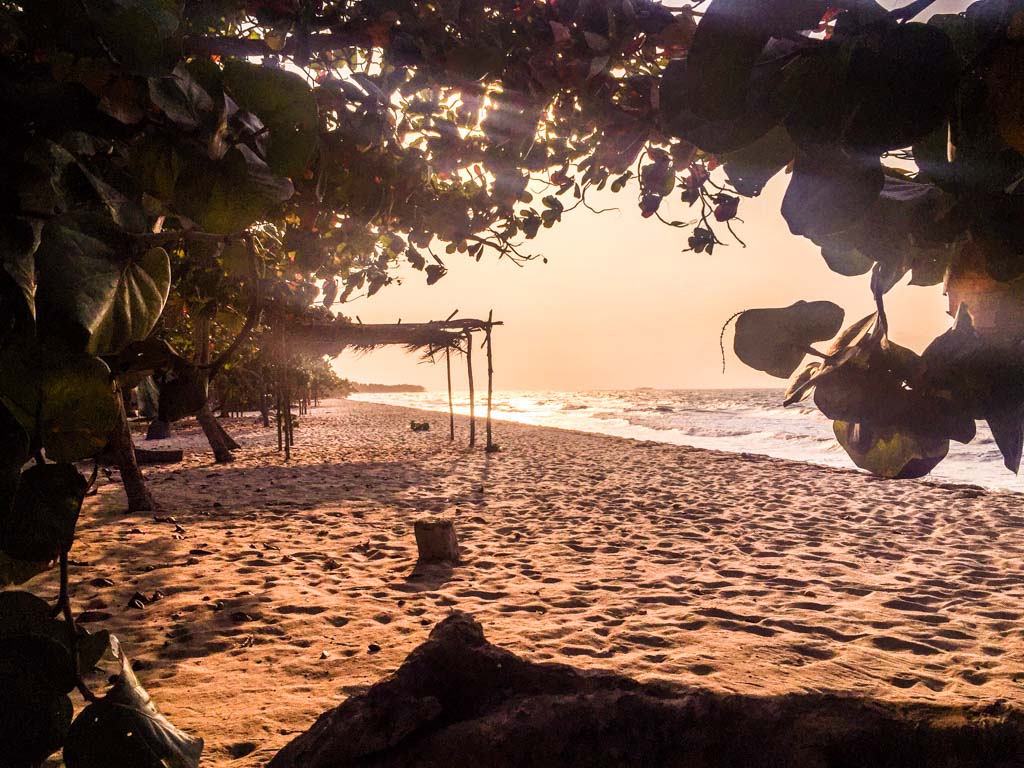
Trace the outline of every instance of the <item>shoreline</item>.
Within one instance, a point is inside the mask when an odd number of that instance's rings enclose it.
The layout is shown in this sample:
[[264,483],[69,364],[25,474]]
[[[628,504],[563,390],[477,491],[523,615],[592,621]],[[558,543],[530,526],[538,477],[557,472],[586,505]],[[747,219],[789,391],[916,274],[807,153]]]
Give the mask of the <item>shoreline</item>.
[[[405,407],[335,400],[300,418],[292,463],[276,454],[276,434],[247,418],[223,420],[242,445],[231,465],[216,465],[193,423],[169,441],[145,442],[146,447],[186,447],[182,464],[145,469],[161,512],[128,515],[116,473],[86,503],[72,560],[73,598],[91,628],[106,627],[118,635],[157,705],[182,729],[207,738],[204,766],[259,766],[324,711],[390,674],[452,609],[471,612],[496,644],[534,661],[556,661],[725,693],[758,695],[835,692],[867,699],[958,707],[1000,706],[1024,711],[1024,517],[1019,494],[921,483],[879,481],[853,470],[500,421],[495,455],[465,448],[468,418],[456,417],[456,443],[447,441],[447,415]],[[465,558],[457,568],[417,570],[412,520],[438,512],[454,516]],[[431,431],[413,433],[409,419],[434,413]],[[158,597],[141,609],[127,607],[135,592]]]
[[[562,426],[530,424],[492,414],[492,420],[503,425],[558,431],[572,434],[598,436],[613,440],[620,440],[642,445],[649,444],[682,448],[746,460],[751,458],[785,462],[792,465],[809,467],[815,470],[826,470],[851,474],[874,482],[889,483],[908,483],[952,491],[978,491],[983,493],[1016,496],[1024,500],[1024,490],[1019,491],[1005,488],[991,488],[974,483],[937,479],[928,477],[903,480],[887,480],[874,477],[869,473],[854,466],[846,467],[774,456],[769,454],[752,451],[739,452],[715,448],[702,447],[651,439],[623,436]],[[416,407],[411,405],[345,398],[331,401],[372,405],[405,410],[418,414],[443,415],[446,420],[443,426],[447,430],[447,411]],[[468,425],[469,415],[455,411],[456,424],[461,417]],[[478,439],[483,428],[484,417],[477,415]]]

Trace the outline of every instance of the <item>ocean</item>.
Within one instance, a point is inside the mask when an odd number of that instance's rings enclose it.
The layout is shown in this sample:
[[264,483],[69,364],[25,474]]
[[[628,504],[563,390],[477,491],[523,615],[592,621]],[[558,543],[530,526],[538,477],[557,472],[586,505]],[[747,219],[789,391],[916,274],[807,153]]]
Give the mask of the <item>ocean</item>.
[[[828,466],[855,468],[834,437],[831,424],[810,402],[782,408],[783,390],[767,389],[677,390],[636,389],[624,391],[560,392],[550,391],[500,391],[494,393],[492,417],[500,420],[726,451],[752,453]],[[994,489],[1024,492],[1024,480],[1005,469],[998,449],[987,426],[979,422],[977,438],[968,446],[952,442],[949,455],[931,474],[928,479],[972,484]],[[399,405],[431,411],[448,412],[447,392],[361,394],[352,396],[353,400]],[[455,412],[469,414],[468,393],[455,393]],[[477,395],[477,416],[484,417],[486,397]]]

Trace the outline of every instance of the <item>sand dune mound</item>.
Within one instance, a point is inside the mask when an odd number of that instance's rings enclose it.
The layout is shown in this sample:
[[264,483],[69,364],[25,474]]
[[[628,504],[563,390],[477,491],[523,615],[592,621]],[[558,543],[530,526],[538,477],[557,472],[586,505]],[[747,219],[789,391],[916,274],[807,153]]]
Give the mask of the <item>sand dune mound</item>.
[[457,612],[436,626],[425,643],[413,651],[394,675],[319,717],[312,729],[286,746],[271,762],[269,768],[340,768],[344,766],[596,766],[635,765],[692,768],[743,766],[786,766],[790,768],[905,768],[909,766],[1004,767],[1024,765],[1024,718],[1018,712],[891,704],[819,694],[794,694],[772,697],[718,694],[659,683],[641,683],[624,676],[550,663],[531,663],[486,641],[481,626],[467,614]]

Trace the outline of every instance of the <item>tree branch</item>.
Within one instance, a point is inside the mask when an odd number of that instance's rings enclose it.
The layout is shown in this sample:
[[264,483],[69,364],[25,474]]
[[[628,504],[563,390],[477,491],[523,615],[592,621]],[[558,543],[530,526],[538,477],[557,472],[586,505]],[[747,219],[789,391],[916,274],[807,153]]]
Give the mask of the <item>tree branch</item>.
[[76,687],[87,702],[94,702],[98,699],[85,683],[82,677],[79,663],[77,629],[70,601],[69,586],[69,558],[67,552],[61,552],[59,561],[60,575],[60,593],[58,605],[62,612],[68,627],[68,639],[74,677]]
[[199,55],[216,55],[240,58],[274,55],[288,56],[300,53],[320,53],[348,47],[369,48],[373,46],[373,41],[368,34],[345,32],[334,32],[308,36],[290,35],[284,45],[276,50],[269,45],[266,40],[258,38],[241,38],[226,36],[189,36],[184,39],[183,49],[186,54]]

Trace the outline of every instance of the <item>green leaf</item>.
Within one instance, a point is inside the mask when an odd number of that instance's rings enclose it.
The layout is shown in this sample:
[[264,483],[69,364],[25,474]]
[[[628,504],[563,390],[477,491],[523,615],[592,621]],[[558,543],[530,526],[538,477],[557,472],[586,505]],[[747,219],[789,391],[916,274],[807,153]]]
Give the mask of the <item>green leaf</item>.
[[30,456],[29,436],[23,427],[4,405],[0,402],[0,518],[12,508],[17,487],[20,480],[22,468]]
[[698,25],[687,55],[687,60],[691,70],[688,89],[695,113],[704,119],[715,120],[735,118],[743,114],[747,106],[751,80],[755,66],[771,36],[782,37],[817,27],[827,7],[827,3],[821,0],[712,0]]
[[851,110],[843,128],[842,143],[856,151],[875,153],[907,147],[934,131],[948,116],[960,75],[960,61],[948,36],[936,27],[920,22],[877,24],[850,40],[850,63],[845,89],[850,97]]
[[848,228],[857,223],[871,208],[881,193],[884,183],[884,176],[878,158],[850,158],[836,151],[831,153],[801,154],[796,159],[793,175],[782,202],[782,213],[793,234],[812,237],[831,234]]
[[834,242],[825,242],[821,247],[821,253],[827,265],[832,271],[844,276],[856,276],[864,274],[871,270],[875,262],[856,248]]
[[768,181],[791,162],[796,155],[797,150],[785,126],[779,125],[746,147],[724,155],[719,159],[724,165],[725,172],[730,182],[739,194],[751,197],[759,195]]
[[109,653],[114,653],[116,640],[107,630],[100,630],[95,633],[90,633],[83,628],[79,627],[79,633],[76,641],[79,658],[79,668],[82,673],[88,673]]
[[227,151],[222,160],[212,161],[206,156],[193,155],[186,161],[176,179],[171,208],[193,220],[203,231],[220,234],[233,234],[243,231],[267,213],[273,206],[290,198],[295,190],[289,179],[275,175],[263,160],[245,145],[236,145]]
[[33,440],[41,444],[49,458],[56,461],[74,461],[94,456],[104,448],[117,419],[118,407],[110,381],[110,369],[99,359],[85,354],[63,353],[29,344],[10,345],[0,353],[0,401],[18,421]]
[[747,310],[738,316],[735,327],[734,350],[741,361],[751,367],[781,378],[790,377],[807,353],[812,342],[830,339],[841,329],[844,313],[842,308],[829,301],[799,302],[785,308],[759,309]]
[[54,560],[61,554],[69,551],[73,543],[76,524],[89,482],[71,463],[34,465],[23,472],[12,510],[0,516],[0,548],[9,556],[17,560],[43,562]]
[[[768,132],[780,121],[766,109],[748,109],[734,118],[709,120],[693,113],[693,100],[687,89],[687,63],[683,60],[674,60],[663,70],[659,91],[660,111],[666,132],[670,135],[682,138],[704,151],[717,154],[735,151],[750,144]],[[643,147],[641,141],[636,151]]]
[[86,13],[86,22],[91,28],[93,34],[102,41],[104,49],[123,67],[136,74],[151,75],[169,70],[180,55],[178,37],[180,33],[181,3],[174,0],[81,0]]
[[74,721],[68,734],[63,755],[67,768],[198,768],[204,740],[191,737],[178,729],[160,713],[136,677],[125,654],[119,650],[122,670],[112,687],[102,699],[86,707]]
[[194,415],[206,405],[208,398],[209,377],[206,370],[179,359],[173,368],[154,377],[159,389],[158,416],[161,421],[172,423],[188,416]]
[[53,562],[29,561],[23,561],[12,558],[0,551],[0,588],[21,584],[48,570],[53,567]]
[[[56,692],[40,680],[31,664],[38,663],[37,659],[27,659],[13,653],[9,656],[0,657],[0,742],[3,746],[4,766],[37,766],[63,746],[73,717],[73,705],[67,694]],[[0,653],[9,650],[0,641]]]
[[948,391],[953,402],[975,418],[987,420],[1008,469],[1015,473],[1019,471],[1024,443],[1024,380],[1020,375],[1024,360],[1024,354],[1015,341],[1000,335],[980,334],[974,330],[970,313],[961,304],[952,328],[938,337],[927,347],[922,356],[928,368],[929,378],[935,387]]
[[30,317],[35,318],[35,295],[36,287],[35,264],[35,254],[40,242],[41,222],[3,215],[0,219],[0,268],[7,274],[19,291],[24,302],[24,310]]
[[910,479],[926,476],[948,454],[949,439],[921,435],[896,426],[873,428],[857,423],[835,421],[834,426],[835,437],[857,466],[883,478],[896,479]]
[[210,95],[192,76],[187,68],[179,65],[171,74],[150,78],[148,83],[150,99],[155,106],[160,109],[171,123],[186,131],[193,131],[217,121],[216,107]]
[[98,216],[66,216],[52,221],[45,226],[37,258],[39,281],[37,299],[41,326],[45,333],[57,335],[96,354],[112,354],[132,341],[146,338],[160,316],[170,288],[170,265],[167,253],[161,248],[152,248],[138,255],[133,252],[123,230],[109,220]]
[[265,160],[274,173],[291,178],[299,178],[306,169],[316,150],[319,132],[319,118],[316,98],[304,79],[294,72],[230,58],[224,65],[224,85],[241,108],[257,115],[270,132],[270,143]]
[[73,708],[67,693],[74,687],[74,669],[67,643],[67,625],[51,618],[50,606],[37,596],[21,591],[2,591],[0,595],[0,742],[3,746],[2,759],[4,765],[19,766],[36,765],[62,746],[71,721]]

